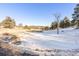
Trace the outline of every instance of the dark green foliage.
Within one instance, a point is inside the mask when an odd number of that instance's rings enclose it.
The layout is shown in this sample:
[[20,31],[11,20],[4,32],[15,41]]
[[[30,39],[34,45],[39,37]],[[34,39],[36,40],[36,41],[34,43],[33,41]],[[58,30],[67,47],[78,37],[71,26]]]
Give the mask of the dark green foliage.
[[79,21],[78,19],[76,23],[77,25],[77,29],[79,29]]
[[[60,21],[59,26],[61,28],[66,28],[71,26],[71,24],[70,20],[66,17],[64,19]],[[51,29],[56,29],[57,27],[57,22],[55,21],[56,22],[52,22],[50,30]]]
[[45,30],[49,30],[49,27],[47,26],[43,29]]
[[56,29],[57,27],[57,22],[55,21],[54,23],[53,21],[50,28],[52,29]]
[[65,16],[64,20],[60,21],[60,26],[61,28],[65,28],[70,27],[70,23],[71,24],[68,18],[66,17]]
[[79,5],[78,3],[74,9],[74,13],[72,15],[73,20],[72,21],[72,26],[76,25],[77,27],[75,28],[79,28]]
[[64,20],[61,20],[60,25],[61,28],[66,28],[64,27],[65,23],[64,25]]
[[76,20],[74,19],[72,20],[71,21],[71,26],[72,26],[76,25]]

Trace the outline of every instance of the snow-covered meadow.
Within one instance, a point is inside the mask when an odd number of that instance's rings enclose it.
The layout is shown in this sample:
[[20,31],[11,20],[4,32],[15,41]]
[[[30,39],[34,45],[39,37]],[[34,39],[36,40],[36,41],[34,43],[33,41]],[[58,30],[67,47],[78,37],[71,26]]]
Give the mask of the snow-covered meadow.
[[[70,28],[66,28],[64,29],[60,29],[60,34],[58,34],[57,35],[56,30],[51,30],[40,32],[28,32],[23,30],[9,29],[5,29],[7,30],[3,29],[0,29],[1,31],[0,34],[0,37],[2,33],[6,33],[6,32],[17,35],[19,38],[17,38],[21,41],[19,43],[19,41],[16,43],[9,42],[5,40],[2,41],[4,42],[5,41],[9,43],[12,48],[13,49],[14,49],[18,48],[20,52],[24,54],[25,55],[32,55],[47,56],[73,56],[71,55],[75,56],[79,55],[79,29]],[[6,31],[2,31],[2,30],[4,30]],[[4,36],[3,37],[4,39]],[[6,43],[5,44],[6,46]]]
[[46,55],[50,55],[48,56],[53,55],[79,55],[79,29],[67,28],[65,29],[60,29],[60,34],[56,34],[56,30],[52,30],[40,32],[21,32],[20,34],[24,36],[21,38],[20,38],[22,42],[20,45],[13,45],[20,48],[23,49],[21,50],[25,52],[26,50],[26,52],[29,51],[29,53],[33,53],[32,52],[36,54],[43,55],[41,56]]

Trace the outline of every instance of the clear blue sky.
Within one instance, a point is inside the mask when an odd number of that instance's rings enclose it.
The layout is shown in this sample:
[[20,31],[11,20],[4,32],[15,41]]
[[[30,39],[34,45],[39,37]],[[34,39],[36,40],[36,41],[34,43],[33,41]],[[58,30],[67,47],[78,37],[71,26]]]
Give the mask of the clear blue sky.
[[51,3],[47,4],[49,3],[45,4],[47,3],[39,4],[41,3],[33,4],[35,3],[26,4],[28,3],[24,4],[19,4],[15,3],[17,4],[0,4],[0,21],[1,21],[7,16],[9,16],[13,18],[14,20],[15,18],[16,23],[19,24],[20,23],[28,25],[50,25],[52,21],[54,21],[55,20],[53,14],[58,13],[62,14],[61,15],[61,19],[65,18],[63,17],[65,16],[69,17],[71,20],[72,14],[74,10],[73,10],[76,4],[62,3],[64,4],[60,3],[53,3],[49,4]]

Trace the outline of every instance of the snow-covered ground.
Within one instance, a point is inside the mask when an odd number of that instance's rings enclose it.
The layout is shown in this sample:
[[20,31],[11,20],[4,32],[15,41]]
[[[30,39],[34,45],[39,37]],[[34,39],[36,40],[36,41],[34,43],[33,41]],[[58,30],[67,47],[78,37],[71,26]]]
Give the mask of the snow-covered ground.
[[78,49],[79,48],[78,44],[79,46],[79,29],[68,28],[66,29],[62,29],[60,30],[60,34],[56,34],[56,30],[48,31],[46,31],[38,33],[36,32],[37,33],[32,32],[31,34],[31,32],[21,33],[26,37],[21,38],[22,42],[23,40],[22,46],[26,46],[36,48],[46,48],[53,49],[51,48],[64,49]]
[[17,36],[18,34],[20,37],[20,39],[22,42],[20,45],[12,44],[14,47],[18,47],[21,48],[22,52],[24,51],[25,53],[25,51],[29,53],[35,53],[41,55],[79,55],[79,29],[70,28],[66,28],[64,29],[60,29],[60,34],[56,34],[56,30],[52,30],[40,32],[33,32],[19,31],[17,30],[16,32],[14,29],[14,32],[12,31],[13,34],[15,32]]
[[[22,44],[18,45],[15,46],[19,47],[22,47],[22,49],[32,51],[36,53],[39,53],[41,55],[52,55],[53,52],[53,56],[54,55],[79,55],[79,29],[67,28],[65,29],[60,29],[60,34],[56,34],[56,30],[52,30],[41,32],[21,32],[21,35],[24,37],[21,38]],[[48,52],[51,51],[52,51],[52,52]]]

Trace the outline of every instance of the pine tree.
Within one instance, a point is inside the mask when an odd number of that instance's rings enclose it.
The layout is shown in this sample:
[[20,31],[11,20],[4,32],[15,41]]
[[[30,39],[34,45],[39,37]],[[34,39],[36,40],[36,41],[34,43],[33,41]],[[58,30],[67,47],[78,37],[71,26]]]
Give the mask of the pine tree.
[[57,22],[55,20],[53,23],[52,21],[51,28],[52,29],[56,29],[57,27]]
[[16,24],[13,18],[12,20],[11,17],[7,16],[1,23],[1,25],[5,28],[12,28],[16,26]]
[[74,14],[73,12],[72,17],[74,21],[74,26],[76,23],[78,29],[79,27],[79,5],[78,3],[74,9]]
[[64,20],[61,20],[60,23],[60,28],[65,28],[64,25]]
[[71,24],[69,19],[67,18],[69,17],[65,17],[60,23],[60,27],[63,28],[71,27],[70,26]]

